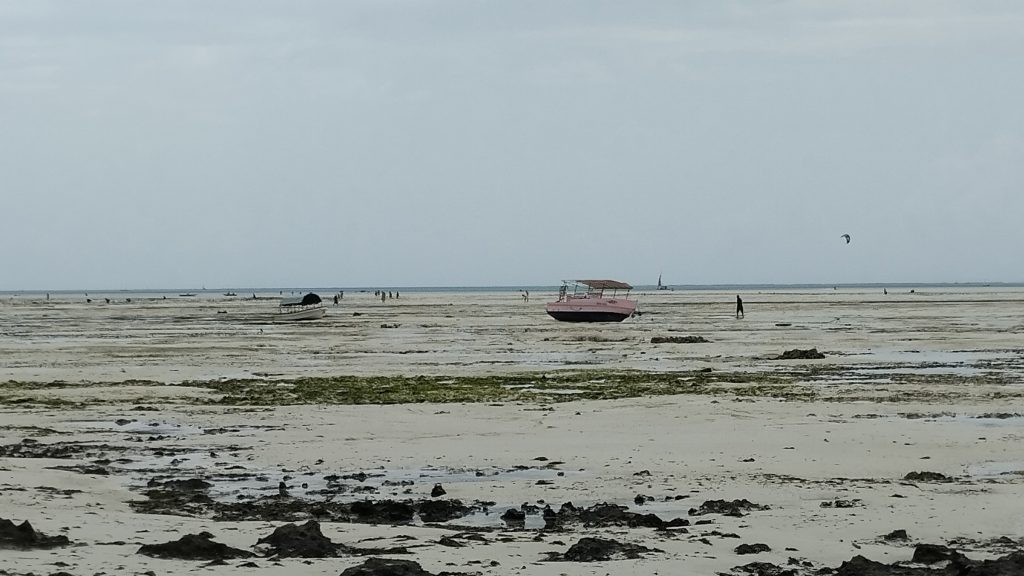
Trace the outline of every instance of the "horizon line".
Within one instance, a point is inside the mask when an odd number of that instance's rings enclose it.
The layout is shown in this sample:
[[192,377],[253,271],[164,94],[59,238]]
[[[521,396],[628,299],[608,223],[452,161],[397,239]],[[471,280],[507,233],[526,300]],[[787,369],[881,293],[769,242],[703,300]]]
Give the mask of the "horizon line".
[[[359,286],[266,286],[233,287],[229,286],[208,288],[204,287],[112,288],[100,288],[0,289],[1,294],[32,293],[68,293],[165,292],[195,292],[240,291],[253,292],[312,290],[341,290],[360,291],[385,289],[425,291],[429,290],[510,289],[536,289],[557,288],[561,284],[495,284],[491,285],[477,284],[465,285],[411,285]],[[915,282],[908,281],[827,283],[815,282],[760,283],[756,282],[725,283],[663,284],[666,288],[689,289],[737,288],[773,287],[778,288],[830,288],[901,287],[941,287],[958,286],[979,287],[1002,286],[1024,286],[1024,280],[1010,281],[973,281],[937,281]],[[634,290],[638,289],[657,288],[657,284],[639,284],[632,286]]]

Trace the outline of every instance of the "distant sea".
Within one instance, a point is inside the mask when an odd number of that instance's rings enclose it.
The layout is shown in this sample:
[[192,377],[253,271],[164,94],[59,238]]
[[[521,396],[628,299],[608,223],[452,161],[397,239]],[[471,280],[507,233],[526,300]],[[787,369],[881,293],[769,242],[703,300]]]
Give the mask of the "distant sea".
[[[17,296],[46,296],[88,295],[97,297],[138,295],[144,297],[175,297],[236,295],[240,297],[256,295],[264,297],[275,295],[288,295],[311,292],[323,295],[329,295],[342,291],[349,293],[372,292],[379,290],[413,293],[456,293],[481,292],[492,293],[529,291],[539,293],[558,291],[560,285],[480,286],[384,286],[369,287],[256,287],[208,289],[202,288],[118,289],[44,290],[0,290],[0,295]],[[817,284],[692,284],[668,285],[668,291],[730,291],[747,292],[785,290],[884,289],[904,290],[909,289],[1024,288],[1024,282],[994,282],[926,283],[897,282],[893,283]],[[638,285],[633,288],[637,291],[657,291],[657,285]]]

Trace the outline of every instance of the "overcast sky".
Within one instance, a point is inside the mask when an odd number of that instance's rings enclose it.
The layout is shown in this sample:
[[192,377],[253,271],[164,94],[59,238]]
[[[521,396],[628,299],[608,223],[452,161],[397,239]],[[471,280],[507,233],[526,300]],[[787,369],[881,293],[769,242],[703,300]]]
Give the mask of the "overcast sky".
[[175,2],[2,0],[0,4],[0,289],[306,286],[536,285],[577,277],[604,277],[649,285],[662,272],[668,284],[1024,280],[1024,2],[975,0],[727,1],[248,0]]

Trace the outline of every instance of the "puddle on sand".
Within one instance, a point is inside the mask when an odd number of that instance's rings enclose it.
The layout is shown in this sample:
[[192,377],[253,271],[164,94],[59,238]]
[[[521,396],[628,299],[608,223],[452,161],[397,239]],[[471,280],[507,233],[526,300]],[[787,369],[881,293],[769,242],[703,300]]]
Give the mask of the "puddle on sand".
[[892,350],[885,349],[868,351],[865,355],[880,362],[891,364],[919,364],[930,365],[934,364],[953,365],[974,364],[980,361],[1016,358],[1011,352],[983,351],[934,351]]
[[942,416],[935,418],[935,421],[942,422],[952,422],[969,425],[984,427],[1024,427],[1024,416],[1016,415],[1008,416],[976,415],[958,414],[954,416]]
[[560,483],[585,473],[546,468],[506,469],[487,468],[477,470],[434,468],[410,469],[374,469],[351,473],[338,473],[327,471],[285,471],[253,467],[247,463],[206,451],[196,451],[176,455],[142,457],[126,463],[113,463],[110,468],[136,474],[128,484],[135,488],[145,488],[150,479],[156,478],[160,480],[200,478],[215,484],[208,492],[215,499],[227,501],[271,495],[279,493],[279,482],[284,481],[289,493],[292,497],[315,499],[330,495],[341,501],[352,500],[393,498],[407,494],[423,498],[435,484],[449,484],[519,480],[533,482],[542,480]]
[[969,465],[966,469],[966,474],[971,477],[976,478],[1003,478],[1008,479],[1013,477],[1017,477],[1024,480],[1024,461],[990,461]]
[[179,424],[154,420],[143,419],[143,420],[120,421],[90,420],[73,421],[69,423],[73,426],[91,431],[114,432],[134,434],[163,435],[169,436],[180,435],[195,435],[204,433],[202,428],[196,426]]

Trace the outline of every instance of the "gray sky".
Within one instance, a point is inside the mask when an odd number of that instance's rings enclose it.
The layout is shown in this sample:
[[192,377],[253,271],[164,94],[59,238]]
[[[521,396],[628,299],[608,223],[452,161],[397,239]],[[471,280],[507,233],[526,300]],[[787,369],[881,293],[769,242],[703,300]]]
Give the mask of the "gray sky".
[[0,289],[415,285],[533,285],[575,277],[603,277],[654,284],[660,271],[669,284],[1024,280],[1024,4],[1018,1],[866,0],[824,2],[807,0],[678,2],[419,0],[314,1],[204,0],[166,2],[4,0],[0,2],[0,235],[3,244]]

